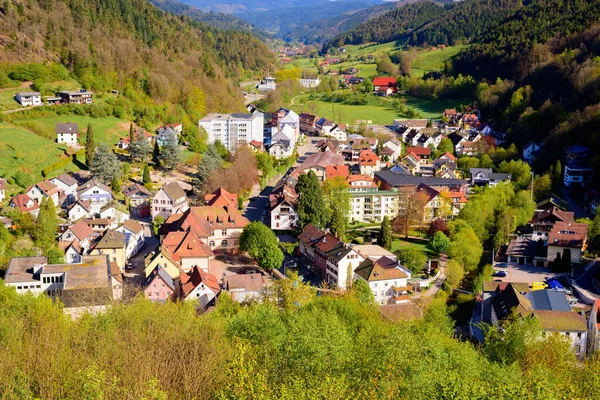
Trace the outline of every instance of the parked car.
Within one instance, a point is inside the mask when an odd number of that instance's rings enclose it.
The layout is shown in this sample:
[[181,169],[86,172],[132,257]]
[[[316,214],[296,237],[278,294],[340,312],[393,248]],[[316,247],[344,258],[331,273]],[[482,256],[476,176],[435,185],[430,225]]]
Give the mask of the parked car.
[[507,276],[507,272],[505,271],[495,271],[493,274],[494,277],[505,277]]
[[506,268],[510,265],[509,264],[505,262],[503,262],[495,264],[495,267],[498,268]]
[[126,265],[125,269],[128,270],[133,270],[134,268],[133,264],[130,262],[129,261]]
[[547,284],[544,282],[533,282],[532,285],[532,291],[541,290],[548,288],[548,284]]

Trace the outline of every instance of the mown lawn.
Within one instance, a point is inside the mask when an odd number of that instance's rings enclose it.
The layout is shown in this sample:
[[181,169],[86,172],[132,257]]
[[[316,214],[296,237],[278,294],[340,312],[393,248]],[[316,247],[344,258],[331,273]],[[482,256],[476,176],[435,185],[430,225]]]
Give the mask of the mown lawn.
[[[406,102],[407,106],[412,108],[421,113],[424,118],[441,118],[443,111],[447,108],[457,108],[460,104],[467,105],[472,104],[472,99],[464,98],[447,98],[435,100],[421,99],[409,95],[405,95]],[[400,117],[396,119],[404,119],[406,118]]]
[[[294,103],[291,107],[300,111],[313,112],[322,117],[346,124],[355,125],[357,120],[370,120],[374,124],[391,124],[393,120],[399,118],[398,113],[390,107],[375,104],[371,105],[349,105],[338,103],[331,103],[318,100],[311,100],[306,96],[300,96],[295,98]],[[314,105],[309,106],[308,103],[314,103]]]
[[66,123],[70,122],[78,124],[80,133],[79,144],[85,143],[85,133],[89,122],[93,128],[95,143],[106,143],[113,145],[119,142],[120,138],[127,136],[129,132],[129,122],[115,117],[93,118],[86,116],[66,115],[68,116],[53,115],[44,117],[37,117],[18,119],[13,124],[21,126],[38,134],[46,138],[55,138],[55,127],[57,123]]
[[453,46],[442,49],[429,51],[421,51],[412,64],[412,75],[420,77],[421,76],[428,72],[441,70],[445,62],[456,55],[462,50],[468,47],[468,45],[461,45],[457,46]]
[[12,177],[18,171],[22,171],[33,175],[37,181],[42,178],[41,174],[41,170],[59,160],[64,153],[60,146],[50,140],[41,137],[23,128],[0,122],[0,176],[5,177]]
[[396,251],[403,250],[416,250],[421,251],[428,255],[429,255],[430,251],[427,245],[427,240],[423,239],[421,240],[413,239],[395,238],[392,243],[391,251],[395,253]]

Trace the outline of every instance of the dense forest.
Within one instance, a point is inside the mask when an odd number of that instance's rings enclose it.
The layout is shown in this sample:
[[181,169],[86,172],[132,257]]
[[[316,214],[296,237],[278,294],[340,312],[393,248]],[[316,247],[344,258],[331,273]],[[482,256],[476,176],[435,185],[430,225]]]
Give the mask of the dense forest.
[[240,109],[243,104],[241,94],[234,81],[253,71],[267,68],[272,65],[273,57],[264,44],[247,32],[219,30],[200,23],[187,16],[177,16],[161,11],[145,0],[62,0],[26,1],[8,0],[0,4],[0,31],[5,33],[0,42],[0,84],[5,87],[12,85],[8,77],[15,64],[53,62],[64,65],[72,76],[84,87],[96,91],[119,90],[129,98],[149,106],[156,104],[175,104],[185,108],[193,104],[196,111]]
[[535,319],[517,320],[508,325],[502,339],[489,334],[487,348],[481,349],[453,337],[452,321],[447,315],[443,298],[433,300],[421,321],[394,323],[384,317],[369,301],[372,295],[356,288],[342,298],[318,297],[302,283],[289,280],[276,282],[272,288],[272,301],[241,308],[222,293],[215,311],[198,317],[191,303],[155,304],[139,297],[126,305],[116,305],[104,314],[73,319],[65,316],[59,306],[44,296],[20,295],[0,283],[0,397],[12,399],[44,398],[97,399],[355,399],[455,399],[530,398],[535,399],[600,398],[600,362],[596,357],[581,363],[576,360],[565,341],[553,336],[541,341],[529,339],[536,333]]
[[420,4],[404,6],[363,23],[352,30],[332,39],[324,45],[323,51],[345,44],[361,44],[369,42],[388,42],[394,40],[400,40],[405,43],[416,46],[445,44],[453,45],[475,40],[496,27],[524,4],[518,0],[465,0],[450,4],[436,10],[432,3],[426,2]]

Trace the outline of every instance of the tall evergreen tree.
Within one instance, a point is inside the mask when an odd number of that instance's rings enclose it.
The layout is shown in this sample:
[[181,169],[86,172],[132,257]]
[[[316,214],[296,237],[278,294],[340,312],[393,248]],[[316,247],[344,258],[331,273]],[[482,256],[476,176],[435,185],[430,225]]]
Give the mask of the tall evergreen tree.
[[160,165],[160,148],[157,140],[155,140],[154,145],[152,157],[152,161],[158,166]]
[[300,230],[310,223],[319,228],[324,227],[327,221],[327,214],[323,198],[323,194],[317,178],[313,171],[309,171],[309,173],[300,176],[296,189],[299,194],[298,207],[298,223]]
[[557,191],[558,190],[559,190],[563,182],[562,164],[561,164],[560,160],[557,160],[552,172],[553,172],[552,177],[552,182],[553,190]]
[[378,240],[378,244],[387,250],[391,249],[392,243],[392,229],[391,222],[388,216],[385,216],[382,221],[379,233]]
[[112,151],[106,143],[100,143],[96,150],[91,168],[92,174],[101,181],[106,184],[112,183],[114,179],[120,179],[121,167],[116,155]]
[[198,165],[197,179],[199,190],[212,171],[220,167],[222,163],[222,160],[218,150],[214,144],[209,144],[207,151],[203,156],[201,160]]
[[151,183],[151,179],[149,167],[147,164],[144,166],[143,173],[143,177],[142,179],[144,184],[146,184]]
[[129,148],[129,152],[133,160],[140,162],[148,162],[152,155],[153,150],[151,145],[144,135],[136,135],[134,139],[130,143]]
[[88,167],[92,166],[96,148],[94,141],[94,136],[92,127],[90,122],[87,127],[86,136],[85,150],[86,156],[86,163]]
[[130,143],[132,143],[133,142],[135,137],[134,136],[134,129],[133,124],[130,124],[129,131],[129,135]]

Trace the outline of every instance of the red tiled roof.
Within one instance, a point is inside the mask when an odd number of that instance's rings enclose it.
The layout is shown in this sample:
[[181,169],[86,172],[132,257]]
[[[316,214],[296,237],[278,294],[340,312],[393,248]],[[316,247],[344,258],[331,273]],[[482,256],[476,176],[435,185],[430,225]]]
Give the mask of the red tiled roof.
[[391,86],[396,86],[396,79],[392,77],[378,77],[373,79],[373,82],[374,86],[388,86],[393,87]]
[[570,247],[575,248],[582,248],[587,238],[588,229],[588,225],[584,223],[574,223],[556,222],[552,228],[548,235],[548,246]]
[[79,240],[82,240],[90,236],[94,233],[90,226],[84,222],[83,221],[79,221],[73,225],[68,228]]
[[212,252],[209,246],[204,243],[192,229],[185,232],[180,231],[168,233],[161,244],[162,249],[169,253],[174,261],[179,262],[182,257],[208,257],[212,256]]
[[413,147],[408,147],[406,150],[407,154],[411,152],[420,157],[425,156],[430,156],[431,154],[431,148]]
[[332,165],[330,166],[326,166],[325,171],[326,169],[326,179],[329,179],[337,177],[342,177],[347,178],[350,173],[349,174],[349,169],[347,165],[343,165],[339,166]]
[[434,198],[440,194],[440,192],[436,190],[425,184],[421,183],[416,187],[415,192],[420,193],[425,193],[428,197],[428,201],[430,201]]
[[208,206],[226,206],[228,205],[236,207],[238,206],[238,198],[237,194],[233,194],[224,189],[225,188],[220,187],[214,192],[210,194],[205,195],[205,200]]
[[456,160],[455,156],[448,152],[446,152],[441,156],[439,158],[445,157],[444,156],[450,159],[451,160],[456,161]]
[[[368,187],[375,188],[379,187],[377,185],[372,178],[366,175],[352,175],[348,177],[346,181],[350,184],[351,188],[352,186],[359,187]],[[353,183],[358,182],[365,182],[365,181],[370,183],[367,185],[352,185]]]
[[369,149],[361,151],[359,158],[359,163],[360,165],[371,166],[376,166],[378,161],[379,161],[379,158],[372,150]]
[[12,198],[10,203],[16,207],[22,212],[29,212],[40,208],[39,204],[31,199],[27,194],[20,194]]
[[182,293],[184,298],[188,296],[192,291],[202,283],[203,283],[210,289],[217,294],[220,290],[220,286],[216,278],[213,274],[207,273],[201,270],[198,266],[194,266],[189,272],[185,273],[181,272],[180,275],[180,280]]

